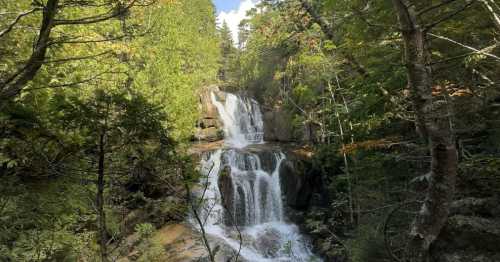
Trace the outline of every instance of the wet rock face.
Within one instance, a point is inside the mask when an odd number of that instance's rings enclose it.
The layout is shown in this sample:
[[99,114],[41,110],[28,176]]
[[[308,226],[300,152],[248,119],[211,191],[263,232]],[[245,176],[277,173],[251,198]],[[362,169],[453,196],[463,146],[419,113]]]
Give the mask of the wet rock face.
[[281,178],[282,187],[282,191],[285,196],[287,206],[293,209],[300,210],[305,210],[312,206],[321,206],[325,201],[324,196],[327,194],[323,194],[324,186],[319,176],[315,173],[311,164],[307,161],[299,159],[289,154],[287,159],[283,162],[279,171],[279,174]]
[[199,95],[200,102],[202,115],[202,119],[218,119],[219,117],[217,109],[213,104],[212,102],[211,95],[212,92],[217,93],[219,92],[219,88],[216,86],[208,86],[210,87],[203,88]]
[[196,140],[211,142],[219,141],[219,140],[223,139],[223,133],[216,127],[210,127],[208,128],[203,128],[205,129],[199,128],[198,128],[195,136]]
[[199,102],[201,113],[200,119],[198,120],[196,133],[193,139],[198,140],[212,142],[221,140],[224,138],[223,135],[222,124],[219,118],[219,114],[216,107],[213,105],[211,95],[212,91],[217,97],[221,97],[219,89],[217,86],[210,86],[202,89],[199,95]]
[[256,152],[257,156],[258,154],[260,159],[261,164],[261,168],[268,173],[272,173],[274,170],[277,164],[275,155],[275,152],[271,151],[259,151],[261,152]]
[[232,214],[229,214],[228,210],[232,210],[233,204],[234,206],[233,199],[234,191],[232,179],[230,175],[231,171],[230,167],[225,167],[221,172],[219,177],[218,184],[222,199],[222,203],[225,208],[224,215],[224,223],[229,226],[234,225],[234,219]]

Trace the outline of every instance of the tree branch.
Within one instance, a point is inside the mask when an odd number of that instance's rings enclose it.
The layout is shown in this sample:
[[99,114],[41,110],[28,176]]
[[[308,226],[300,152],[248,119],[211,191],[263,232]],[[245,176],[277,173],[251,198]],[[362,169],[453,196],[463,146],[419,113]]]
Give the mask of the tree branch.
[[9,33],[22,18],[37,11],[42,10],[42,8],[41,7],[37,7],[35,8],[34,8],[25,12],[21,13],[8,25],[6,29],[0,32],[0,38],[4,36]]
[[420,11],[415,15],[419,16],[423,16],[422,15],[435,9],[439,8],[448,4],[450,4],[456,1],[457,0],[445,0],[440,3],[432,6],[431,6]]
[[[493,58],[496,60],[500,61],[500,57],[497,56],[493,54],[487,52],[483,49],[481,50],[464,44],[454,40],[447,37],[434,34],[430,33],[428,33],[428,35],[444,40],[445,40],[460,46],[473,51],[477,53],[482,54],[491,58]],[[491,47],[496,47],[496,45],[495,45]]]
[[18,95],[24,86],[35,77],[38,71],[42,66],[45,59],[48,48],[47,44],[49,41],[52,30],[54,26],[54,20],[57,13],[59,0],[48,0],[46,5],[43,9],[43,16],[39,32],[38,38],[35,44],[34,49],[29,59],[24,66],[10,77],[4,82],[0,83],[0,105],[0,109],[4,105],[2,102]]
[[67,20],[55,20],[55,25],[78,25],[93,24],[98,23],[112,19],[123,15],[127,13],[132,7],[137,6],[149,6],[155,3],[158,0],[152,0],[148,3],[144,4],[137,4],[138,0],[132,0],[130,3],[123,7],[119,7],[115,10],[112,9],[105,13],[92,16],[75,19]]
[[485,8],[491,15],[494,23],[497,28],[498,31],[500,31],[500,8],[495,2],[488,0],[481,0],[481,1],[485,7]]
[[45,89],[54,88],[59,88],[77,86],[77,85],[89,83],[96,80],[104,80],[100,78],[99,77],[110,74],[127,74],[124,72],[117,71],[119,72],[111,71],[105,71],[88,78],[79,81],[54,85],[50,85],[42,87],[24,89],[24,91],[29,91]]
[[[319,25],[323,32],[330,41],[335,42],[335,34],[332,25],[323,17],[319,14],[317,12],[311,5],[307,0],[300,0],[303,9],[305,9],[315,23]],[[351,66],[354,70],[364,77],[368,77],[369,75],[365,68],[359,63],[352,53],[347,52],[344,50],[339,50],[339,53],[347,60],[347,64]]]
[[430,24],[424,26],[424,31],[428,32],[429,31],[436,26],[452,18],[460,13],[464,11],[478,1],[476,0],[472,0],[461,8],[445,16],[437,21]]
[[81,60],[85,60],[92,59],[109,54],[113,54],[114,53],[112,50],[108,50],[106,51],[98,54],[88,55],[89,56],[71,57],[62,59],[46,60],[45,59],[44,64],[55,63],[62,63],[72,61]]

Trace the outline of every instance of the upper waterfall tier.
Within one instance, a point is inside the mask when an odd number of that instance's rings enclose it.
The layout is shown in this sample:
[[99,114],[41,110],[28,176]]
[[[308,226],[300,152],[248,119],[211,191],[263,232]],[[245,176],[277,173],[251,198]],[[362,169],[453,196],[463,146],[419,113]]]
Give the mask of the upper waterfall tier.
[[258,144],[263,143],[264,126],[262,114],[259,105],[255,100],[228,93],[222,93],[225,97],[225,101],[219,101],[217,96],[213,93],[211,95],[212,103],[216,106],[224,126],[225,138],[225,143],[233,147],[242,148],[250,144]]

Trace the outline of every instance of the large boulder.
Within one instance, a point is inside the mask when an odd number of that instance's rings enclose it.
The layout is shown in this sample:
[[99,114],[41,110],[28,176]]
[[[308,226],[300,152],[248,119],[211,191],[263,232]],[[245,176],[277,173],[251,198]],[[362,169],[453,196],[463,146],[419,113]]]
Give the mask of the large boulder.
[[199,123],[200,128],[206,129],[207,128],[219,128],[220,126],[220,121],[217,119],[212,119],[204,118],[200,120]]
[[231,168],[226,166],[221,172],[218,179],[218,185],[222,200],[222,204],[224,208],[224,224],[230,226],[234,225],[234,215],[229,211],[233,210],[232,207],[234,206],[233,199],[235,192],[231,175]]
[[500,261],[500,251],[499,247],[500,239],[500,224],[498,203],[498,198],[493,197],[489,198],[465,198],[454,202],[451,206],[451,215],[438,238],[433,245],[431,251],[432,262],[493,262]]
[[214,85],[200,89],[199,98],[199,105],[201,113],[200,118],[197,122],[197,128],[196,132],[194,136],[194,140],[205,141],[212,142],[221,140],[225,137],[223,137],[222,123],[220,119],[218,111],[216,107],[212,102],[212,92],[216,97],[218,101],[223,96],[218,87]]
[[301,142],[307,144],[315,144],[319,142],[320,133],[321,127],[317,122],[311,121],[306,121],[303,126],[303,130],[302,135]]
[[219,93],[220,91],[218,87],[214,85],[213,85],[201,89],[199,96],[200,105],[202,114],[201,115],[202,119],[218,119],[219,117],[217,109],[213,104],[212,102],[212,98],[211,94],[214,93]]
[[311,162],[289,152],[287,155],[287,159],[282,162],[279,172],[282,191],[285,196],[287,206],[296,210],[305,210],[312,206],[321,206],[324,202],[326,194],[324,192],[324,185],[321,178],[313,167]]
[[496,253],[473,252],[461,251],[456,251],[458,252],[450,253],[444,253],[440,255],[439,256],[439,262],[496,262],[500,261],[500,254]]
[[211,142],[213,142],[221,140],[224,138],[223,131],[215,127],[209,127],[207,128],[198,128],[195,135],[196,140],[206,141]]

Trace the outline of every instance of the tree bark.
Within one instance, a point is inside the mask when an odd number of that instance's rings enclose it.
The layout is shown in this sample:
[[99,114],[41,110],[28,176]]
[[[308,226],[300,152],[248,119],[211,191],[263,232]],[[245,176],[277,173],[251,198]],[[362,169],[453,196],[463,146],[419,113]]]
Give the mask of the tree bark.
[[428,143],[432,157],[429,183],[426,197],[420,211],[414,221],[410,234],[410,248],[409,261],[428,261],[428,253],[430,246],[437,237],[444,226],[447,220],[451,203],[454,195],[458,161],[457,152],[447,111],[441,107],[437,103],[433,103],[432,88],[432,72],[430,66],[429,50],[426,44],[427,33],[418,22],[416,13],[412,4],[404,0],[392,0],[394,8],[397,14],[404,41],[405,62],[408,73],[408,82],[416,115],[418,128],[421,135]]
[[104,208],[104,191],[105,183],[104,179],[105,173],[105,135],[101,133],[99,143],[98,170],[97,189],[96,200],[98,227],[99,241],[101,261],[103,262],[107,261],[107,235],[106,218]]
[[55,17],[59,8],[59,0],[48,0],[46,5],[43,9],[43,16],[38,38],[34,46],[32,54],[24,66],[15,73],[0,84],[0,108],[4,106],[5,102],[21,93],[23,87],[36,76],[37,73],[44,63],[48,49],[51,32],[55,25]]

